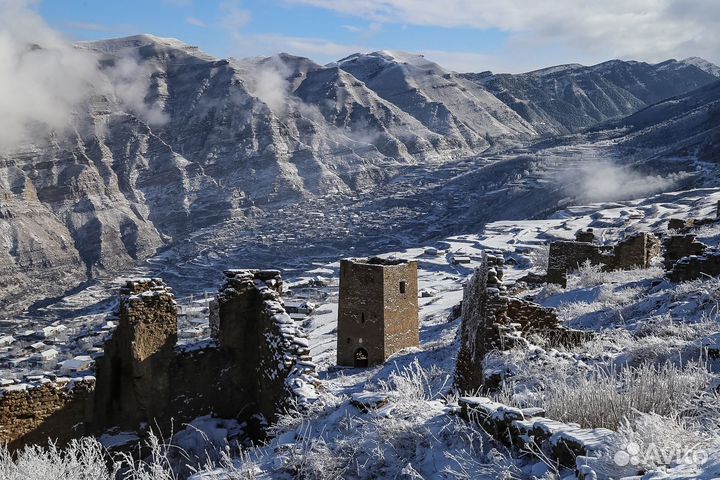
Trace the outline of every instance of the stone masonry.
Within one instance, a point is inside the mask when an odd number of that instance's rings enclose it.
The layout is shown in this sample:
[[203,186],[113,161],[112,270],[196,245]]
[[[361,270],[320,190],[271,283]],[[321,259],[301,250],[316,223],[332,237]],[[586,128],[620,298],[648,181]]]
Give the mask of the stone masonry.
[[392,355],[402,349],[417,346],[419,341],[417,262],[400,260],[394,261],[377,258],[341,260],[338,316],[337,361],[339,365],[360,367],[376,365],[384,362]]
[[116,426],[123,428],[133,428],[140,424],[161,417],[170,398],[169,371],[175,356],[174,347],[177,340],[177,308],[172,290],[159,279],[142,279],[134,281],[129,281],[121,288],[118,325],[111,339],[105,344],[104,355],[96,359],[96,375],[99,379],[96,388],[95,423],[99,425]]
[[507,349],[518,343],[528,342],[522,336],[529,334],[540,334],[550,345],[574,345],[589,338],[590,333],[562,327],[554,310],[523,299],[508,296],[507,288],[502,283],[504,261],[501,252],[484,252],[481,264],[477,267],[465,286],[462,304],[461,344],[456,366],[455,379],[455,387],[461,392],[474,392],[480,389],[491,389],[497,379],[489,379],[484,377],[484,357],[490,351]]
[[711,277],[715,277],[720,275],[720,251],[715,250],[709,251],[702,255],[695,255],[683,257],[674,263],[667,275],[670,280],[677,283]]
[[660,243],[655,235],[648,233],[639,233],[626,238],[614,246],[606,245],[598,245],[584,241],[559,241],[551,243],[548,264],[547,281],[565,287],[567,286],[567,273],[577,268],[587,261],[594,265],[602,265],[605,270],[620,270],[636,268],[647,268],[653,259],[660,254]]
[[480,266],[476,267],[474,273],[465,285],[462,306],[461,343],[456,366],[455,379],[455,387],[461,392],[474,392],[483,387],[484,382],[483,373],[483,363],[485,355],[490,351],[500,347],[500,337],[497,325],[497,320],[507,308],[508,298],[503,294],[506,289],[502,282],[504,260],[502,256],[485,252],[483,256]]
[[49,437],[64,442],[83,434],[99,434],[114,427],[137,432],[149,427],[160,430],[163,435],[170,433],[173,425],[180,425],[202,415],[212,414],[247,422],[247,433],[260,439],[263,435],[262,424],[273,421],[278,413],[293,405],[305,406],[316,397],[317,380],[306,336],[284,310],[281,295],[283,282],[277,270],[228,270],[217,298],[217,331],[214,339],[177,347],[177,309],[172,292],[160,279],[143,279],[127,282],[121,290],[117,315],[118,327],[105,346],[104,354],[96,358],[96,376],[77,379],[60,379],[56,382],[37,385],[14,385],[0,390],[0,439],[16,449],[29,442],[41,443]]
[[94,376],[74,379],[60,378],[55,382],[50,382],[39,385],[20,384],[7,387],[0,392],[0,443],[7,444],[10,450],[15,450],[27,444],[42,443],[49,438],[56,439],[61,446],[73,438],[87,434],[85,419],[91,418],[92,414],[95,380]]
[[685,234],[681,235],[669,235],[663,240],[664,254],[664,266],[666,271],[671,270],[676,262],[682,258],[692,256],[703,255],[708,248],[707,245],[696,240],[696,236],[692,234]]

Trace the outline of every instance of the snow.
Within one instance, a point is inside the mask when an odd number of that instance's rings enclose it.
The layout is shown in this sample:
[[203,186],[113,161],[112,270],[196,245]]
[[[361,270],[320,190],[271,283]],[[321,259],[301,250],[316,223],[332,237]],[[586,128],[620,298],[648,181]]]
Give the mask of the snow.
[[85,355],[81,355],[64,361],[59,363],[60,367],[63,371],[76,372],[88,369],[94,362],[91,356]]
[[137,434],[133,432],[120,432],[115,434],[109,434],[105,433],[97,437],[98,441],[107,449],[114,449],[137,442],[139,438]]

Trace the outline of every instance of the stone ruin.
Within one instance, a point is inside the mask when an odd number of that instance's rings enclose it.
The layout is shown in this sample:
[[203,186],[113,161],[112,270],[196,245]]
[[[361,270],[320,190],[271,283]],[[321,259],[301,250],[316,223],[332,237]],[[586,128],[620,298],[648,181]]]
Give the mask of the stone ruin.
[[677,283],[694,280],[709,276],[720,276],[720,251],[696,240],[696,236],[692,234],[679,234],[666,237],[663,242],[665,252],[664,265],[668,278],[672,281]]
[[480,389],[491,389],[498,380],[485,378],[483,366],[486,354],[494,350],[504,350],[525,341],[524,336],[537,333],[547,339],[549,343],[557,345],[572,345],[587,339],[590,333],[568,329],[561,326],[554,310],[523,299],[509,296],[503,281],[504,260],[501,252],[485,251],[481,262],[465,285],[462,306],[461,342],[455,371],[455,388],[461,392],[474,392]]
[[302,406],[315,399],[317,382],[306,336],[284,310],[281,297],[283,282],[277,270],[230,270],[225,272],[225,281],[217,296],[217,328],[211,340],[177,347],[177,307],[171,290],[159,279],[142,279],[127,282],[121,290],[117,318],[118,325],[111,339],[106,342],[103,354],[96,359],[95,377],[63,378],[39,385],[22,384],[4,388],[0,393],[0,439],[13,450],[31,443],[43,443],[50,437],[63,443],[81,435],[96,434],[115,429],[141,432],[146,427],[158,428],[162,434],[170,433],[173,422],[178,425],[206,414],[246,422],[248,435],[262,438],[262,422],[272,422],[280,412],[292,404]]
[[701,226],[715,223],[720,221],[720,200],[717,203],[715,219],[711,217],[701,218],[688,218],[684,219],[680,218],[671,218],[668,222],[668,230],[677,232],[678,234],[683,233],[687,233],[693,229]]
[[592,232],[585,232],[577,237],[583,241],[557,241],[551,243],[548,262],[547,282],[556,284],[566,288],[568,272],[576,269],[587,261],[593,265],[602,265],[603,269],[607,271],[649,267],[653,259],[660,255],[660,242],[654,234],[648,233],[639,233],[628,237],[615,245],[600,245],[591,243],[594,237],[588,234]]
[[417,269],[417,261],[389,260],[378,258],[368,259],[347,259],[341,261],[337,343],[337,364],[344,366],[365,367],[383,363],[392,355],[402,349],[419,346],[418,284]]
[[485,397],[461,397],[458,402],[460,418],[479,426],[497,441],[520,456],[526,456],[576,471],[574,478],[581,480],[588,480],[602,478],[638,478],[642,474],[640,466],[629,465],[616,468],[611,467],[611,471],[598,460],[601,455],[616,448],[618,437],[614,431],[603,428],[583,428],[575,424],[569,424],[545,417],[544,409],[536,407],[522,409],[502,404]]

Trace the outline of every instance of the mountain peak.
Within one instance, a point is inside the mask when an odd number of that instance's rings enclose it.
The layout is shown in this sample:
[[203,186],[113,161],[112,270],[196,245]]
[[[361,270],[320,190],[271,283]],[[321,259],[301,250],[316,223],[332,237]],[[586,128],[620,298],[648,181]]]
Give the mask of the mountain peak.
[[161,37],[149,34],[140,34],[132,36],[94,41],[86,41],[75,43],[78,47],[96,51],[107,54],[116,54],[130,50],[137,50],[149,48],[156,51],[179,51],[189,55],[210,61],[218,59],[202,51],[196,46],[190,45],[178,39]]
[[693,57],[689,57],[682,60],[680,62],[688,65],[692,65],[708,73],[717,77],[720,77],[720,67],[700,57],[695,56]]

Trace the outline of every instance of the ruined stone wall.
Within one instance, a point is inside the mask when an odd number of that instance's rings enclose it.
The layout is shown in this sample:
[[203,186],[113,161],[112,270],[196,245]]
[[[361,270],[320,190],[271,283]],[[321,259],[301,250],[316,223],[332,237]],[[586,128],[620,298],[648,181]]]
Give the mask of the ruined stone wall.
[[502,284],[503,268],[504,261],[501,256],[484,253],[481,262],[465,285],[462,306],[461,342],[455,372],[455,387],[461,392],[474,392],[483,387],[483,363],[485,355],[490,351],[499,347],[501,339],[496,324],[497,318],[503,315],[507,308],[508,299],[503,293],[505,288]]
[[[464,420],[477,424],[498,441],[521,456],[530,456],[546,462],[550,461],[566,468],[576,469],[577,478],[585,480],[604,478],[610,478],[605,471],[594,472],[591,468],[597,465],[593,460],[612,448],[618,440],[613,431],[603,428],[582,428],[574,424],[569,424],[546,418],[544,409],[535,407],[522,409],[498,403],[484,397],[461,397],[458,402],[460,409],[460,415]],[[625,470],[621,469],[613,473],[612,478],[634,478],[641,473],[638,467],[629,464]]]
[[636,268],[648,268],[653,260],[660,255],[660,242],[657,236],[647,233],[639,233],[641,234],[632,235],[618,243],[613,249],[613,260],[607,267],[612,270],[626,270]]
[[667,275],[670,280],[677,283],[711,277],[715,277],[720,275],[720,251],[709,251],[702,255],[684,257],[675,262]]
[[535,303],[520,299],[511,297],[508,301],[507,309],[504,313],[504,317],[505,323],[511,323],[518,324],[521,331],[542,330],[546,330],[558,328],[559,321],[554,309],[541,306]]
[[416,260],[396,265],[388,265],[383,268],[383,274],[384,312],[383,316],[384,330],[384,360],[404,348],[415,347],[419,346],[419,317],[418,294],[418,268]]
[[[688,219],[672,218],[668,220],[668,230],[673,230],[679,233],[687,233],[696,228],[715,223],[720,220],[720,216],[716,216],[716,218],[686,218]],[[720,201],[718,205],[720,206]]]
[[277,414],[294,402],[302,405],[313,399],[317,380],[314,375],[315,366],[312,362],[307,337],[284,310],[280,294],[282,290],[282,280],[278,271],[240,271],[225,271],[226,281],[218,296],[220,316],[219,348],[233,359],[233,367],[228,369],[227,375],[235,382],[251,386],[246,403],[236,414],[261,415],[269,421],[273,421]]
[[256,270],[230,270],[225,273],[225,282],[218,295],[218,338],[177,347],[177,308],[171,290],[159,279],[144,279],[127,282],[121,290],[117,315],[118,327],[106,345],[104,354],[96,359],[96,377],[37,386],[15,385],[0,390],[0,439],[9,442],[14,448],[28,441],[43,443],[49,436],[66,440],[84,434],[99,434],[110,428],[137,431],[147,427],[159,428],[162,435],[168,435],[180,425],[202,415],[212,414],[251,423],[255,418],[258,429],[250,434],[262,435],[261,420],[273,421],[277,415],[291,405],[304,406],[316,397],[318,383],[306,336],[284,310],[281,297],[282,281],[278,271]]
[[614,246],[596,245],[591,243],[575,241],[560,241],[551,243],[548,263],[547,282],[567,287],[567,273],[576,269],[588,260],[593,265],[602,265],[604,270],[622,270],[636,268],[647,268],[660,252],[660,243],[655,235],[647,233],[640,233],[628,237]]
[[547,276],[547,282],[556,284],[565,288],[567,285],[567,273],[577,268],[587,261],[594,265],[602,264],[607,261],[607,258],[612,250],[612,247],[605,247],[584,242],[568,241],[551,242],[549,253]]
[[461,392],[474,392],[480,389],[492,389],[498,380],[484,378],[484,358],[487,353],[494,350],[504,350],[519,344],[527,344],[527,339],[523,338],[527,334],[539,334],[551,346],[563,345],[567,346],[576,345],[591,338],[591,333],[566,328],[561,325],[554,310],[523,299],[508,296],[508,289],[502,284],[503,272],[503,258],[501,252],[485,252],[481,263],[465,286],[462,304],[461,342],[455,371],[455,387]]
[[172,290],[159,279],[140,279],[128,282],[120,289],[120,302],[118,314],[118,326],[111,339],[106,343],[103,356],[96,359],[96,375],[98,379],[96,391],[95,424],[98,429],[113,426],[131,429],[142,423],[151,423],[154,419],[166,417],[165,410],[170,400],[170,366],[175,357],[174,347],[177,340],[177,308]]
[[683,235],[669,235],[663,240],[664,254],[664,266],[666,271],[671,270],[676,262],[682,258],[693,255],[700,255],[704,254],[708,247],[703,243],[696,240],[696,236],[691,234]]
[[92,376],[76,379],[64,379],[37,385],[22,384],[10,386],[0,390],[0,444],[7,444],[11,451],[35,443],[44,443],[51,439],[61,445],[76,437],[87,434],[92,417],[93,399],[95,380]]

